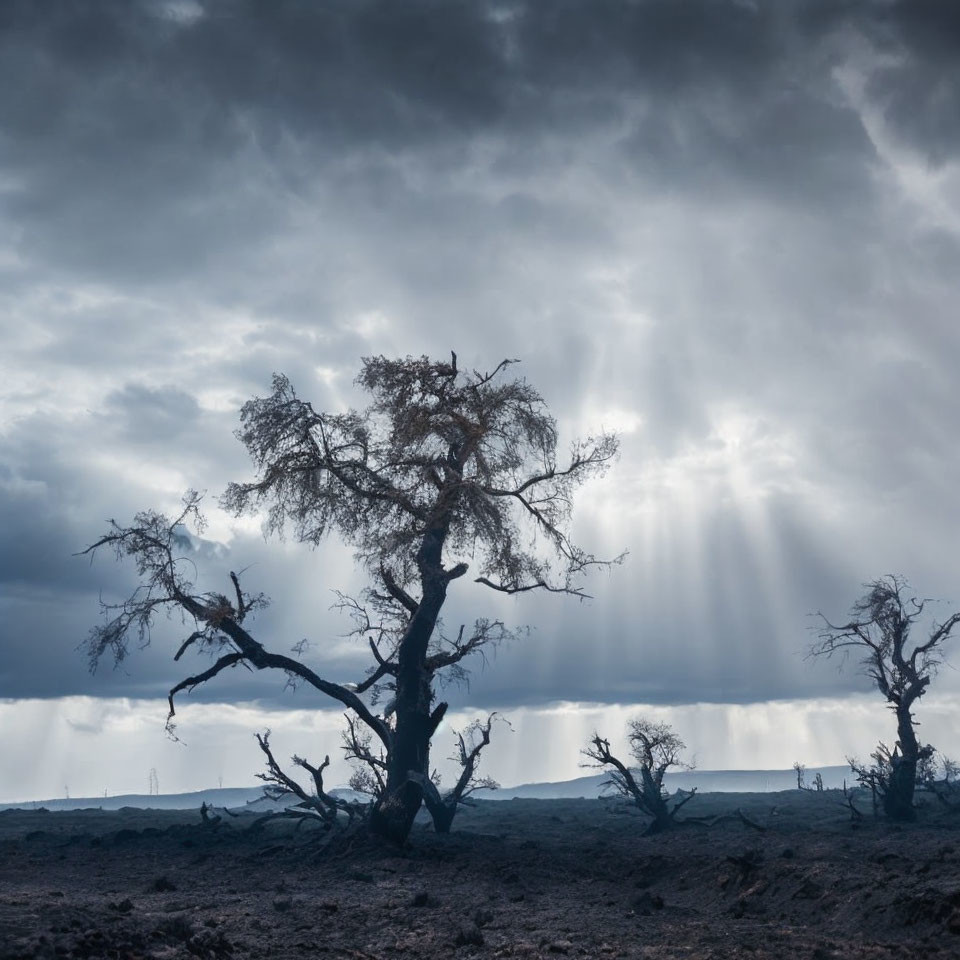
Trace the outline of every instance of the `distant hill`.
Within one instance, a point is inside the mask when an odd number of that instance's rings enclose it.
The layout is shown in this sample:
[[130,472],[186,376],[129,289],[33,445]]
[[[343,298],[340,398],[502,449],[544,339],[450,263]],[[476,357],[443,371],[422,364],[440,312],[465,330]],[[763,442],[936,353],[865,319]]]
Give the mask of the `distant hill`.
[[[0,804],[0,809],[32,809],[42,807],[52,811],[88,809],[118,810],[125,807],[145,809],[198,809],[204,802],[215,807],[244,808],[254,811],[266,811],[282,808],[283,804],[276,804],[263,799],[261,787],[242,788],[218,788],[186,793],[153,795],[131,794],[105,797],[57,799]],[[360,795],[346,788],[329,791],[352,800]]]
[[[254,811],[277,809],[283,806],[263,799],[261,787],[217,788],[187,793],[154,795],[130,794],[105,797],[57,799],[0,804],[0,809],[28,809],[42,807],[52,811],[86,809],[118,810],[124,807],[147,809],[195,809],[205,803],[218,807],[240,808],[245,807]],[[701,793],[724,792],[762,793],[793,789],[797,785],[794,770],[745,770],[707,771],[692,770],[669,774],[664,782],[669,790],[696,788]],[[532,783],[496,790],[477,791],[476,797],[491,800],[508,800],[513,798],[542,799],[558,799],[595,798],[601,795],[606,775],[598,774],[561,782]],[[843,765],[808,769],[806,776],[809,785],[820,772],[825,788],[840,788],[844,780],[851,781],[850,767]],[[346,788],[337,788],[330,792],[348,799],[359,799],[360,795]]]
[[[794,789],[796,785],[796,773],[792,770],[763,770],[683,771],[666,775],[665,786],[671,791],[678,789],[690,790],[696,788],[700,793],[725,792],[763,793]],[[608,779],[603,773],[556,783],[533,783],[491,791],[479,791],[476,796],[493,800],[508,800],[513,798],[552,799],[597,798],[604,792],[602,785]],[[825,788],[840,788],[845,780],[852,781],[849,765],[808,768],[806,775],[807,785],[811,784],[817,773],[821,774]]]
[[262,797],[262,789],[255,787],[243,788],[217,788],[187,793],[154,795],[132,794],[98,797],[61,798],[0,804],[0,809],[18,808],[27,809],[42,807],[52,811],[58,810],[96,809],[117,810],[126,807],[146,809],[186,809],[199,808],[204,801],[209,805],[235,807],[241,807]]

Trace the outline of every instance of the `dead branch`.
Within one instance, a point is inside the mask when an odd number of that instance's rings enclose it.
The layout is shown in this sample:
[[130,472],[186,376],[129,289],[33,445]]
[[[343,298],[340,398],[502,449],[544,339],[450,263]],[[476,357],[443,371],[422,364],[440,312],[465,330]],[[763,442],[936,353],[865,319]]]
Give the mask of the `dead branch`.
[[842,793],[844,800],[840,805],[849,810],[852,821],[859,821],[863,819],[863,814],[855,804],[855,793],[853,789],[847,787],[846,781],[843,782]]
[[429,779],[417,771],[410,771],[409,777],[423,790],[425,804],[430,812],[436,830],[440,833],[449,832],[459,806],[472,804],[471,796],[480,789],[499,789],[499,784],[490,777],[480,777],[478,770],[482,751],[490,744],[493,723],[498,720],[510,726],[509,721],[493,712],[483,721],[476,719],[463,731],[455,732],[456,748],[453,757],[460,764],[461,772],[453,787],[441,794],[439,778],[435,775]]
[[337,825],[339,813],[344,813],[350,821],[363,812],[361,806],[332,796],[325,791],[323,781],[323,772],[330,763],[328,755],[318,768],[313,766],[306,760],[295,755],[291,762],[310,773],[313,781],[313,793],[307,792],[297,780],[283,771],[275,759],[269,744],[270,730],[255,735],[257,742],[267,761],[267,771],[255,775],[267,785],[263,789],[263,796],[270,801],[284,803],[295,798],[297,802],[287,808],[286,813],[304,818],[312,817],[320,821],[328,829]]
[[345,714],[346,726],[342,735],[342,745],[346,758],[354,764],[354,769],[349,781],[350,788],[360,793],[370,796],[374,801],[378,801],[384,796],[388,769],[387,758],[382,750],[374,751],[370,733],[359,726],[351,715]]

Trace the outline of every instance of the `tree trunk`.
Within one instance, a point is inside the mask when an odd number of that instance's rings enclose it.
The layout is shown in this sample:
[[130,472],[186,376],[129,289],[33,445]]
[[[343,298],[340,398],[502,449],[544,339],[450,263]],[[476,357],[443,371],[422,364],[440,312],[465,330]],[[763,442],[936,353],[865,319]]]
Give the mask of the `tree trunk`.
[[883,799],[884,811],[888,818],[899,821],[907,821],[915,819],[916,813],[913,805],[919,756],[919,749],[913,726],[912,716],[908,707],[897,707],[899,751],[894,750],[889,781]]
[[640,769],[642,781],[642,794],[648,811],[653,819],[644,833],[651,835],[670,829],[674,826],[674,821],[669,808],[663,796],[661,788],[655,781],[648,767],[643,764]]
[[411,772],[429,778],[429,754],[431,738],[446,708],[445,703],[432,710],[432,678],[425,666],[428,646],[446,590],[442,584],[437,588],[424,592],[424,597],[399,646],[395,707],[396,723],[387,762],[386,790],[371,814],[370,829],[376,835],[400,846],[406,842],[423,799],[422,786],[410,777]]
[[457,811],[457,804],[449,805],[445,804],[440,806],[434,806],[430,808],[430,812],[433,822],[435,831],[440,834],[449,834]]
[[387,761],[386,791],[371,814],[370,827],[373,833],[393,843],[402,845],[406,842],[422,802],[423,795],[422,788],[408,776],[411,770],[422,774],[429,769],[430,716],[406,711],[401,714],[398,710],[393,746]]
[[421,786],[423,797],[423,801],[431,816],[436,833],[449,834],[452,824],[458,809],[458,802],[451,797],[446,800],[442,797],[435,783],[428,777],[422,774],[412,773],[409,777]]
[[411,779],[411,773],[429,777],[429,761],[430,741],[439,718],[430,712],[432,690],[427,673],[424,669],[411,692],[398,676],[396,704],[396,722],[391,750],[387,759],[386,791],[371,815],[371,832],[399,845],[406,842],[423,799],[423,790],[416,778]]

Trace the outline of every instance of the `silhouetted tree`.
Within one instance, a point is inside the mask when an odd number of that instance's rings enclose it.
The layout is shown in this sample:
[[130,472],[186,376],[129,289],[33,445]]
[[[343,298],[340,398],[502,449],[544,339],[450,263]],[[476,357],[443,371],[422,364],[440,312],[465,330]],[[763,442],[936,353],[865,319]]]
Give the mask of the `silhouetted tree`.
[[368,637],[373,666],[359,684],[338,683],[320,675],[295,656],[273,653],[251,633],[250,616],[267,601],[244,591],[234,572],[231,595],[197,591],[184,526],[202,527],[198,494],[188,493],[180,515],[170,518],[151,510],[137,515],[130,527],[116,524],[85,553],[107,546],[135,561],[142,583],[124,603],[105,606],[106,624],[93,629],[86,644],[92,666],[109,653],[117,663],[126,658],[132,638],[146,642],[156,613],[179,609],[194,627],[174,656],[178,660],[191,647],[220,655],[210,667],[178,683],[169,693],[171,718],[175,696],[235,667],[280,670],[342,704],[353,720],[366,769],[382,781],[369,822],[375,834],[404,842],[422,801],[431,741],[448,707],[436,698],[436,681],[505,635],[501,624],[479,619],[472,629],[449,638],[437,628],[450,585],[468,573],[467,557],[476,565],[476,583],[505,594],[542,590],[585,597],[580,578],[590,567],[610,565],[575,544],[567,533],[574,489],[603,471],[617,453],[617,439],[608,433],[573,443],[567,461],[557,461],[557,428],[540,395],[524,379],[505,376],[513,361],[503,361],[490,373],[460,371],[455,353],[448,364],[423,358],[364,358],[357,383],[372,396],[368,407],[339,414],[320,413],[298,396],[286,376],[274,376],[272,394],[245,403],[238,433],[258,469],[255,481],[229,485],[221,503],[235,514],[266,507],[268,533],[290,528],[299,542],[316,546],[331,532],[350,544],[373,580],[370,589],[354,604],[375,628]]
[[793,764],[793,769],[795,773],[797,785],[797,789],[813,792],[823,792],[824,788],[822,774],[818,771],[815,775],[811,786],[806,786],[806,767],[798,761]]
[[910,596],[910,587],[904,577],[889,575],[865,584],[865,593],[852,607],[850,620],[843,624],[833,624],[821,612],[822,627],[811,650],[811,656],[828,656],[855,651],[861,654],[860,666],[874,682],[896,715],[898,739],[892,750],[881,742],[873,755],[874,765],[868,766],[850,762],[859,780],[879,797],[886,815],[895,820],[913,820],[918,767],[933,754],[933,747],[919,744],[912,712],[915,702],[923,695],[942,662],[942,648],[960,620],[960,613],[953,614],[942,622],[933,621],[922,641],[912,640],[911,633],[929,601]]
[[[958,768],[956,763],[938,752],[932,746],[928,745],[920,749],[916,770],[916,790],[929,792],[946,807],[953,811],[960,809],[960,784],[956,780]],[[862,764],[854,758],[847,759],[860,785],[870,788],[874,815],[877,816],[880,803],[888,794],[895,767],[896,747],[893,751],[882,741],[871,755],[872,764]]]
[[805,766],[798,761],[794,761],[793,768],[795,772],[797,785],[797,789],[801,790],[805,789],[805,774],[806,770]]
[[689,767],[680,760],[686,744],[666,723],[655,723],[644,718],[634,718],[628,723],[628,740],[632,756],[636,764],[640,782],[631,769],[611,752],[609,741],[596,733],[583,753],[595,766],[608,768],[609,779],[603,785],[610,786],[652,819],[645,833],[654,834],[675,826],[677,813],[695,794],[697,790],[679,791],[672,798],[663,785],[664,774],[673,766]]

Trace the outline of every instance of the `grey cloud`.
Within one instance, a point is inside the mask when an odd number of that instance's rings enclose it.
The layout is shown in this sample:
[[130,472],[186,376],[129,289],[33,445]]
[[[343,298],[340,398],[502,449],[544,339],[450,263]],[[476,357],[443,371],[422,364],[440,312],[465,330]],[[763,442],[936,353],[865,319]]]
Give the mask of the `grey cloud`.
[[105,399],[106,417],[120,419],[123,439],[135,442],[148,437],[151,442],[163,444],[177,441],[183,433],[195,429],[200,410],[196,399],[188,393],[173,387],[154,389],[138,384],[128,384],[121,389],[111,392]]
[[[764,185],[781,202],[833,202],[839,195],[869,188],[859,173],[870,148],[856,114],[836,102],[836,91],[821,77],[831,64],[819,35],[798,44],[794,9],[710,3],[620,2],[517,5],[498,14],[493,6],[435,3],[260,4],[226,0],[205,4],[205,14],[185,26],[161,25],[151,4],[11,4],[2,36],[8,95],[0,97],[5,165],[14,177],[4,207],[21,225],[20,248],[74,272],[169,284],[200,277],[260,261],[265,238],[296,229],[298,209],[314,195],[318,176],[349,196],[355,215],[382,218],[381,203],[410,226],[400,202],[417,208],[417,218],[473,221],[477,234],[494,238],[514,226],[487,209],[469,210],[470,192],[443,188],[457,166],[477,163],[471,149],[481,144],[493,166],[484,179],[513,168],[529,192],[531,178],[563,178],[579,160],[570,148],[579,140],[593,149],[590,161],[618,179],[652,176],[668,190],[752,190]],[[429,191],[413,190],[404,173],[411,165],[429,171]]]
[[80,734],[97,735],[101,734],[104,729],[104,718],[100,717],[96,721],[92,722],[78,721],[66,717],[66,724],[73,730]]
[[[0,440],[1,696],[77,692],[159,696],[183,674],[168,659],[179,624],[160,624],[152,649],[90,679],[74,646],[97,616],[97,591],[116,598],[135,583],[129,567],[69,557],[100,534],[105,518],[176,503],[180,483],[216,493],[251,469],[233,434],[239,405],[282,371],[321,409],[362,400],[350,382],[361,354],[457,353],[477,367],[518,355],[569,433],[622,413],[639,424],[624,437],[615,528],[600,536],[602,548],[634,550],[627,564],[596,584],[592,606],[537,600],[504,606],[466,588],[455,599],[450,622],[491,612],[536,630],[502,652],[455,700],[510,704],[557,699],[745,700],[859,689],[861,682],[826,665],[801,665],[810,610],[845,611],[864,577],[901,569],[933,595],[952,595],[944,521],[953,513],[956,468],[955,229],[910,213],[834,71],[851,64],[868,72],[866,94],[908,146],[940,163],[957,135],[952,15],[946,5],[919,3],[562,2],[546,4],[207,2],[197,17],[164,17],[162,4],[97,2],[0,4],[0,321],[9,365]],[[329,613],[330,589],[359,586],[343,550],[308,551],[242,534],[198,563],[207,588],[223,590],[228,569],[246,567],[249,585],[274,597],[256,627],[275,650],[311,636],[316,660],[340,679],[358,679],[363,653],[335,639],[346,627]],[[198,696],[313,702],[275,679],[235,672]],[[863,46],[898,57],[878,68]]]
[[871,80],[870,91],[904,142],[923,152],[931,163],[941,165],[955,157],[959,145],[960,94],[957,65],[960,54],[960,14],[955,5],[939,3],[934,0],[900,0],[881,9],[879,21],[871,31],[893,57]]

